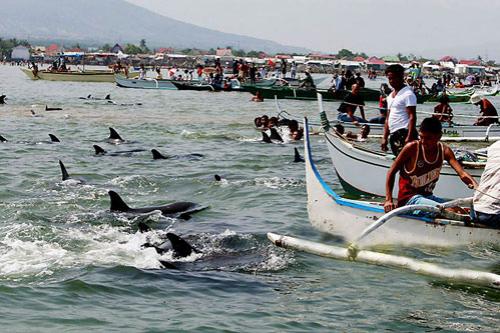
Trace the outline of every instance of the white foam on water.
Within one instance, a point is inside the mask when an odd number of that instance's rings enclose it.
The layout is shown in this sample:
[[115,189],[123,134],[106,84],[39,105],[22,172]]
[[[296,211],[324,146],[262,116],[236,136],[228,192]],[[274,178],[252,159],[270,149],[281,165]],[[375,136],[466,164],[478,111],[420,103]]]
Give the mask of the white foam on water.
[[273,189],[277,189],[289,187],[294,187],[303,186],[302,182],[299,181],[291,178],[290,178],[271,177],[273,178],[255,178],[255,184],[258,186],[265,186],[265,187]]
[[34,230],[33,226],[24,225],[16,230],[6,234],[0,242],[0,279],[17,279],[30,276],[51,276],[54,271],[73,267],[98,266],[115,266],[122,265],[145,269],[160,268],[159,256],[153,248],[142,248],[143,244],[157,238],[153,233],[129,233],[128,228],[120,228],[109,226],[86,226],[82,228],[56,229],[58,242],[53,242],[45,240],[24,240],[21,236],[30,229]]

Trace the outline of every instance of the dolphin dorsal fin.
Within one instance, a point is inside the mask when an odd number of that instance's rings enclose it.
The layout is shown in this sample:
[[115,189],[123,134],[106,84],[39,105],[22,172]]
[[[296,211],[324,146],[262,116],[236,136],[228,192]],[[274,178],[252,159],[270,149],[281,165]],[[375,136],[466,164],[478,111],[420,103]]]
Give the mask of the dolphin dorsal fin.
[[111,100],[111,98],[110,94],[108,94],[105,96],[105,100]]
[[151,152],[153,156],[154,161],[155,160],[162,159],[167,159],[167,157],[162,154],[157,150],[156,149],[152,149]]
[[190,256],[193,252],[197,252],[190,244],[180,237],[175,234],[171,233],[167,233],[167,237],[172,245],[172,246],[174,253],[174,257],[186,257]]
[[131,209],[116,192],[112,191],[109,191],[108,193],[110,197],[111,202],[110,206],[110,210],[113,211],[127,212]]
[[62,175],[62,180],[65,181],[69,179],[70,179],[70,177],[62,161],[60,160],[59,159],[59,163]]
[[90,93],[87,97],[87,99],[90,99],[92,96]]
[[97,145],[93,145],[93,147],[95,151],[95,155],[105,154],[106,152],[103,148]]
[[8,140],[4,137],[1,135],[0,136],[0,142],[7,142]]
[[110,134],[109,139],[118,140],[124,141],[123,140],[121,137],[114,128],[110,127],[109,128]]
[[266,143],[271,143],[271,139],[267,133],[263,132],[262,133],[262,141]]
[[297,162],[302,162],[304,161],[302,157],[301,157],[299,152],[297,148],[294,148],[294,162],[299,163]]
[[283,142],[283,140],[281,136],[277,131],[275,128],[270,128],[271,135],[270,136],[271,140],[275,140],[278,141]]
[[61,142],[56,136],[52,134],[48,134],[51,140],[51,142]]

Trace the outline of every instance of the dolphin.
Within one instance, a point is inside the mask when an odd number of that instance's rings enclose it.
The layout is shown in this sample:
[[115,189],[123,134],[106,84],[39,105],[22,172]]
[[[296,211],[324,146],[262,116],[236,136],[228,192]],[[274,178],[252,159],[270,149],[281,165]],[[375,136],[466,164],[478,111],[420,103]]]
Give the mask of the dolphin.
[[66,167],[65,166],[61,160],[59,160],[60,170],[61,168],[62,179],[63,183],[65,181],[71,180],[78,184],[84,184],[85,182],[84,180],[80,179],[76,179],[71,177],[67,171]]
[[304,159],[301,157],[299,152],[297,148],[294,148],[294,160],[293,162],[295,163],[304,162]]
[[122,139],[122,138],[114,128],[110,127],[109,126],[110,135],[108,138],[108,142],[115,144],[123,143],[125,140]]
[[0,94],[0,104],[5,104],[6,95],[2,94],[1,96]]
[[[174,259],[185,258],[190,256],[194,253],[202,253],[190,244],[185,240],[179,236],[173,233],[167,233],[167,238],[170,244],[167,244],[166,242],[159,245],[155,245],[150,243],[146,243],[141,246],[148,248],[154,248],[158,254],[162,255],[172,250],[172,256]],[[164,269],[179,269],[176,265],[170,262],[162,260],[159,260]],[[145,223],[141,222],[139,225],[140,232],[146,232],[151,230]]]
[[215,181],[219,182],[222,181],[222,177],[221,176],[216,174],[215,176],[214,174],[214,177]]
[[60,160],[59,159],[59,163],[62,175],[62,180],[65,181],[69,179],[70,179],[70,177],[62,161]]
[[270,127],[270,133],[271,133],[270,138],[271,140],[280,141],[278,142],[283,142],[283,140],[281,136],[276,129],[277,128],[272,127],[271,129]]
[[168,159],[168,157],[163,155],[164,154],[161,154],[158,150],[154,149],[152,149],[151,152],[153,156],[154,161],[155,160],[164,159]]
[[4,137],[1,135],[0,136],[0,142],[4,143],[7,142],[9,141]]
[[162,154],[157,150],[152,148],[151,152],[154,160],[166,159],[173,158],[178,159],[197,160],[205,155],[197,153],[194,153],[183,155],[167,156]]
[[133,153],[146,151],[143,149],[126,150],[120,151],[108,152],[101,147],[97,145],[93,145],[94,151],[95,151],[95,155],[99,155],[116,156],[129,156]]
[[62,108],[48,107],[46,104],[45,109],[45,111],[61,111],[63,110]]
[[56,136],[52,134],[48,134],[50,138],[52,143],[59,143],[61,142]]
[[185,219],[189,219],[191,214],[195,213],[202,210],[206,208],[198,205],[192,202],[176,202],[171,204],[160,206],[147,207],[139,208],[133,208],[129,207],[117,193],[113,191],[108,192],[111,202],[110,206],[110,210],[116,212],[134,213],[136,214],[149,213],[155,211],[161,211],[163,216],[172,217],[177,217]]
[[266,143],[272,143],[271,138],[266,134],[268,133],[262,132],[262,141]]

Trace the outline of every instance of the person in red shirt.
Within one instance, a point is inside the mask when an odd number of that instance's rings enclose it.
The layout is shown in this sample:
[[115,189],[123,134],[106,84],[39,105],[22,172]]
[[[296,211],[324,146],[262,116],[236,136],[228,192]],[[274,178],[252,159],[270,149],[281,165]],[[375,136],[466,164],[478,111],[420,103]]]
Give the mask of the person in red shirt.
[[[433,191],[439,179],[441,168],[444,161],[447,161],[449,165],[453,168],[462,181],[469,187],[477,187],[477,183],[472,176],[467,173],[456,159],[454,154],[450,147],[440,142],[442,134],[442,126],[440,121],[435,118],[425,118],[420,125],[419,136],[419,140],[413,141],[405,145],[401,152],[393,163],[387,174],[386,183],[386,199],[384,204],[384,208],[387,213],[397,207],[420,204],[435,206],[445,201],[441,198],[437,197],[433,195]],[[397,206],[393,201],[392,195],[395,177],[399,171],[398,197]]]
[[499,122],[498,118],[498,114],[496,109],[490,101],[478,95],[473,95],[470,99],[471,104],[479,105],[480,109],[480,116],[474,124],[476,126],[488,126],[494,123],[498,123]]

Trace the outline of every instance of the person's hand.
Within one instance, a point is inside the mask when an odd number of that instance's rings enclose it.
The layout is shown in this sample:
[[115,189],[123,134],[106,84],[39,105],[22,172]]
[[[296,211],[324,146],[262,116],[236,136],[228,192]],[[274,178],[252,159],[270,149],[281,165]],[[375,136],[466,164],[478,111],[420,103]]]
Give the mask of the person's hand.
[[386,200],[384,203],[384,210],[386,213],[391,211],[396,208],[396,205],[394,204],[392,199],[390,200]]
[[388,144],[387,139],[383,139],[381,145],[381,147],[382,151],[387,152],[388,150]]
[[463,174],[465,175],[460,176],[461,180],[471,189],[474,189],[478,187],[479,186],[477,182],[473,177],[468,174]]

